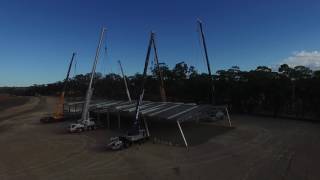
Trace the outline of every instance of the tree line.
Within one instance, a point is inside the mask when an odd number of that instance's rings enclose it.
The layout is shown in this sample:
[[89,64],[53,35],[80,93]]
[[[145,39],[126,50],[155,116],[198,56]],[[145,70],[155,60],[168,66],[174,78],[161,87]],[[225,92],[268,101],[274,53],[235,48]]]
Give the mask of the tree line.
[[[287,64],[282,64],[277,71],[273,71],[269,68],[265,66],[258,66],[255,70],[243,71],[237,66],[233,66],[229,69],[219,70],[213,75],[214,95],[214,103],[217,105],[228,105],[232,112],[253,114],[270,115],[276,117],[281,116],[310,119],[316,119],[320,117],[320,71],[314,71],[304,66],[289,67]],[[168,101],[204,103],[211,103],[211,86],[208,74],[204,73],[199,73],[194,66],[189,66],[184,62],[180,62],[170,69],[166,64],[162,63],[158,66],[162,72]],[[94,83],[94,97],[117,99],[127,99],[123,79],[120,75],[112,73],[105,75],[96,72]],[[35,85],[25,88],[2,88],[0,92],[9,92],[18,95],[58,95],[62,88],[63,82],[59,81],[54,83],[42,85]],[[90,73],[86,74],[79,74],[69,80],[66,95],[68,97],[84,97],[90,77]],[[160,86],[158,70],[156,66],[151,68],[152,73],[148,75],[145,87],[145,99],[157,101],[161,101],[159,85]],[[129,90],[133,99],[136,99],[142,77],[142,74],[137,73],[127,78],[128,82]]]

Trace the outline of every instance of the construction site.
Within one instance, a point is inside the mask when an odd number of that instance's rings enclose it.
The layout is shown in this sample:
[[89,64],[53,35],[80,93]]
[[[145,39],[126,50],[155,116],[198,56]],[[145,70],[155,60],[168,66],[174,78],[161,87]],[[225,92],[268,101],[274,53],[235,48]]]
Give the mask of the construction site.
[[[89,179],[150,180],[156,179],[237,180],[320,180],[320,118],[319,93],[320,71],[299,65],[292,67],[285,63],[277,66],[278,70],[259,65],[255,70],[240,70],[240,66],[233,66],[229,69],[216,69],[225,66],[224,58],[229,57],[230,51],[217,46],[212,46],[223,52],[216,56],[218,60],[212,60],[211,49],[207,47],[208,40],[205,32],[218,34],[221,29],[206,31],[206,26],[198,17],[193,33],[182,28],[176,31],[170,28],[177,25],[176,21],[170,25],[162,26],[171,30],[153,31],[137,36],[132,32],[122,34],[116,30],[125,29],[112,22],[110,27],[100,26],[101,30],[91,37],[94,41],[95,55],[89,59],[83,51],[93,42],[76,26],[76,21],[93,21],[86,16],[79,19],[72,19],[69,31],[60,27],[68,36],[79,35],[84,41],[67,42],[62,36],[56,36],[54,41],[61,46],[52,53],[53,48],[31,50],[41,62],[30,62],[38,65],[30,71],[40,70],[44,77],[35,77],[44,80],[48,84],[35,84],[28,86],[5,86],[0,88],[0,180],[72,179],[81,180]],[[58,51],[66,51],[64,46],[76,46],[75,50],[70,52],[67,61],[58,61]],[[143,59],[122,52],[129,46],[133,53],[141,52],[141,45],[133,44],[144,40],[148,43],[143,47]],[[160,22],[166,24],[172,18],[180,17],[176,12],[166,6],[161,12],[168,10],[167,19],[162,16]],[[195,66],[173,60],[181,58],[177,54],[182,50],[186,53],[185,57],[194,58]],[[119,68],[119,73],[98,72],[104,68]],[[120,20],[121,12],[132,11],[121,4],[117,11]],[[52,35],[48,32],[41,34],[41,38],[34,40],[35,44]],[[98,12],[100,2],[93,6],[89,6],[84,9]],[[128,27],[141,26],[136,18],[128,23]],[[311,58],[305,58],[305,51],[294,54],[307,62]],[[197,51],[194,47],[195,42],[189,42],[191,35],[200,43]],[[153,6],[153,11],[146,10],[152,17],[154,12],[160,10]],[[242,41],[237,45],[240,49],[246,46]],[[127,14],[127,16],[142,16],[140,10],[138,14]],[[54,74],[49,69],[60,67]],[[318,51],[313,51],[312,58],[317,57]],[[191,19],[185,19],[178,22],[183,24]],[[289,57],[285,60],[292,62],[295,57]],[[176,35],[165,37],[169,31]],[[82,74],[76,72],[80,64]],[[58,81],[53,82],[54,77],[61,77]],[[78,62],[78,56],[86,60]],[[53,53],[49,58],[43,54]],[[134,73],[135,68],[143,70]],[[224,20],[226,25],[228,21],[227,15]],[[197,69],[200,63],[204,68]],[[144,32],[149,26],[143,26]],[[249,22],[253,25],[259,21]],[[63,19],[69,16],[61,15]],[[79,29],[78,35],[74,29]]]
[[[158,66],[158,57],[155,39],[155,33],[151,32],[141,81],[138,95],[136,99],[131,97],[126,78],[120,60],[119,65],[121,69],[127,99],[119,100],[96,98],[92,98],[94,87],[94,77],[101,47],[103,43],[106,29],[102,28],[92,68],[91,77],[88,86],[86,96],[77,101],[71,100],[65,97],[65,93],[71,69],[76,53],[73,53],[59,98],[46,96],[21,97],[6,95],[1,96],[0,137],[1,146],[0,153],[0,179],[153,179],[291,179],[318,179],[320,175],[318,169],[320,158],[320,143],[319,124],[308,122],[267,117],[230,114],[228,105],[216,105],[214,101],[214,84],[212,79],[208,78],[211,90],[210,103],[168,102],[165,90],[165,81],[160,70],[158,73],[161,101],[152,101],[144,99],[146,76],[151,53],[154,53],[155,62]],[[209,77],[212,77],[206,44],[201,21],[198,21],[200,36],[208,69]]]
[[239,115],[231,115],[233,129],[228,127],[228,122],[224,124],[200,123],[182,123],[183,131],[188,143],[188,149],[186,149],[176,122],[160,123],[162,126],[149,126],[150,136],[149,140],[140,145],[135,145],[127,149],[113,151],[107,146],[111,137],[122,135],[124,132],[118,129],[117,119],[113,119],[109,129],[103,128],[82,133],[69,133],[67,130],[71,122],[67,121],[43,125],[38,119],[54,109],[57,99],[50,97],[33,97],[21,105],[10,107],[16,100],[5,101],[8,108],[1,111],[1,124],[0,175],[1,179],[129,179],[258,179],[317,179],[319,175],[318,166],[320,145],[319,125],[307,122]]

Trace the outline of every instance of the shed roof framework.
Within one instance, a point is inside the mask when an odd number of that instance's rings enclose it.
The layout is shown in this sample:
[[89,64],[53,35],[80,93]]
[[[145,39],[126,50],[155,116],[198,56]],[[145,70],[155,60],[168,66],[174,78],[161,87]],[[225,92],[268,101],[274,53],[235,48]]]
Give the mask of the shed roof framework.
[[[150,121],[155,120],[163,122],[170,122],[177,123],[179,130],[184,141],[186,147],[188,148],[188,144],[183,132],[181,125],[182,122],[193,121],[199,121],[202,119],[216,117],[217,112],[223,112],[224,118],[228,123],[230,127],[232,126],[228,110],[226,106],[215,106],[208,104],[183,103],[177,102],[163,102],[143,101],[140,107],[140,114],[144,120],[146,119]],[[99,116],[106,113],[109,118],[109,114],[113,114],[117,115],[118,119],[118,125],[120,129],[120,120],[121,116],[129,116],[134,118],[135,112],[136,101],[110,100],[103,100],[105,101],[93,102],[90,105],[90,112],[97,114],[98,118]],[[64,107],[65,111],[70,112],[76,112],[81,113],[84,102],[79,101],[75,102],[65,103]]]

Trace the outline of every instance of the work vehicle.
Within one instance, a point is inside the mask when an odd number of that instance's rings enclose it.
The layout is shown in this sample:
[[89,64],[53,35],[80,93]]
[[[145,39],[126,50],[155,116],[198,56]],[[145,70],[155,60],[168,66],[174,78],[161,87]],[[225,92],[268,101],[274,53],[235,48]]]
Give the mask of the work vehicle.
[[82,123],[78,123],[70,124],[69,130],[71,133],[76,132],[80,132],[90,130],[95,130],[97,127],[94,121],[90,120],[91,121],[83,121]]
[[92,69],[91,74],[90,83],[89,81],[88,89],[86,94],[86,98],[84,106],[82,113],[81,119],[78,120],[77,123],[70,124],[69,128],[69,132],[73,133],[74,132],[81,132],[87,130],[91,130],[96,129],[96,124],[90,117],[89,111],[89,107],[92,95],[93,94],[93,90],[92,86],[96,68],[97,63],[99,58],[99,54],[104,36],[106,29],[104,28],[102,28],[100,38],[96,52],[96,53]]
[[125,136],[112,137],[110,140],[110,143],[107,145],[113,150],[118,150],[126,148],[129,148],[132,144],[136,143],[140,144],[148,140],[149,137],[147,131],[144,129],[140,129],[138,134],[130,135],[129,134]]

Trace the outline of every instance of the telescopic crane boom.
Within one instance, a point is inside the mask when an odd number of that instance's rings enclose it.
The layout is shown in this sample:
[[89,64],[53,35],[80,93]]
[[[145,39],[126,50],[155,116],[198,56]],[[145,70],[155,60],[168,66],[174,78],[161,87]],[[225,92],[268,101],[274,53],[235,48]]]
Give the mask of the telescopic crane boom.
[[57,121],[56,122],[60,121],[65,120],[63,109],[64,99],[66,89],[69,78],[70,73],[71,69],[76,53],[74,52],[72,55],[69,65],[68,70],[66,76],[65,80],[64,78],[63,88],[60,95],[58,102],[56,106],[55,112],[54,112],[53,116],[45,117],[40,119],[41,122],[46,123],[53,122]]
[[123,68],[122,67],[121,62],[119,59],[118,61],[120,68],[123,78],[126,90],[127,95],[129,102],[131,102],[131,98],[129,89],[128,88],[126,77],[124,74]]
[[90,120],[89,113],[89,107],[93,91],[92,85],[96,69],[96,66],[98,62],[99,56],[99,54],[104,36],[106,29],[107,28],[102,28],[101,35],[100,33],[100,38],[96,52],[91,73],[90,81],[88,86],[88,90],[87,90],[85,102],[82,113],[81,119],[78,120],[78,123],[72,124],[70,125],[69,130],[71,132],[87,130],[96,128],[95,122]]
[[211,72],[210,64],[208,56],[207,48],[205,38],[203,31],[203,28],[202,21],[199,19],[197,20],[200,32],[200,36],[201,36],[200,38],[204,49],[206,62],[209,76],[211,88],[211,102],[214,106],[215,103],[214,94],[215,89],[213,81],[213,78]]
[[146,80],[147,78],[147,72],[149,61],[150,56],[151,48],[153,42],[154,34],[152,31],[151,34],[147,51],[145,62],[142,79],[142,83],[140,89],[140,93],[137,98],[136,112],[135,119],[134,118],[132,129],[130,133],[135,134],[139,133],[140,127],[139,114],[140,116],[140,106],[142,102],[144,94],[145,88],[144,90]]
[[66,77],[64,81],[64,83],[62,91],[60,98],[60,100],[57,107],[54,117],[55,118],[62,118],[64,114],[63,115],[63,110],[64,98],[65,92],[67,85],[67,84],[69,77],[73,61],[74,61],[74,58],[76,54],[75,51],[72,55],[71,61],[70,61]]

